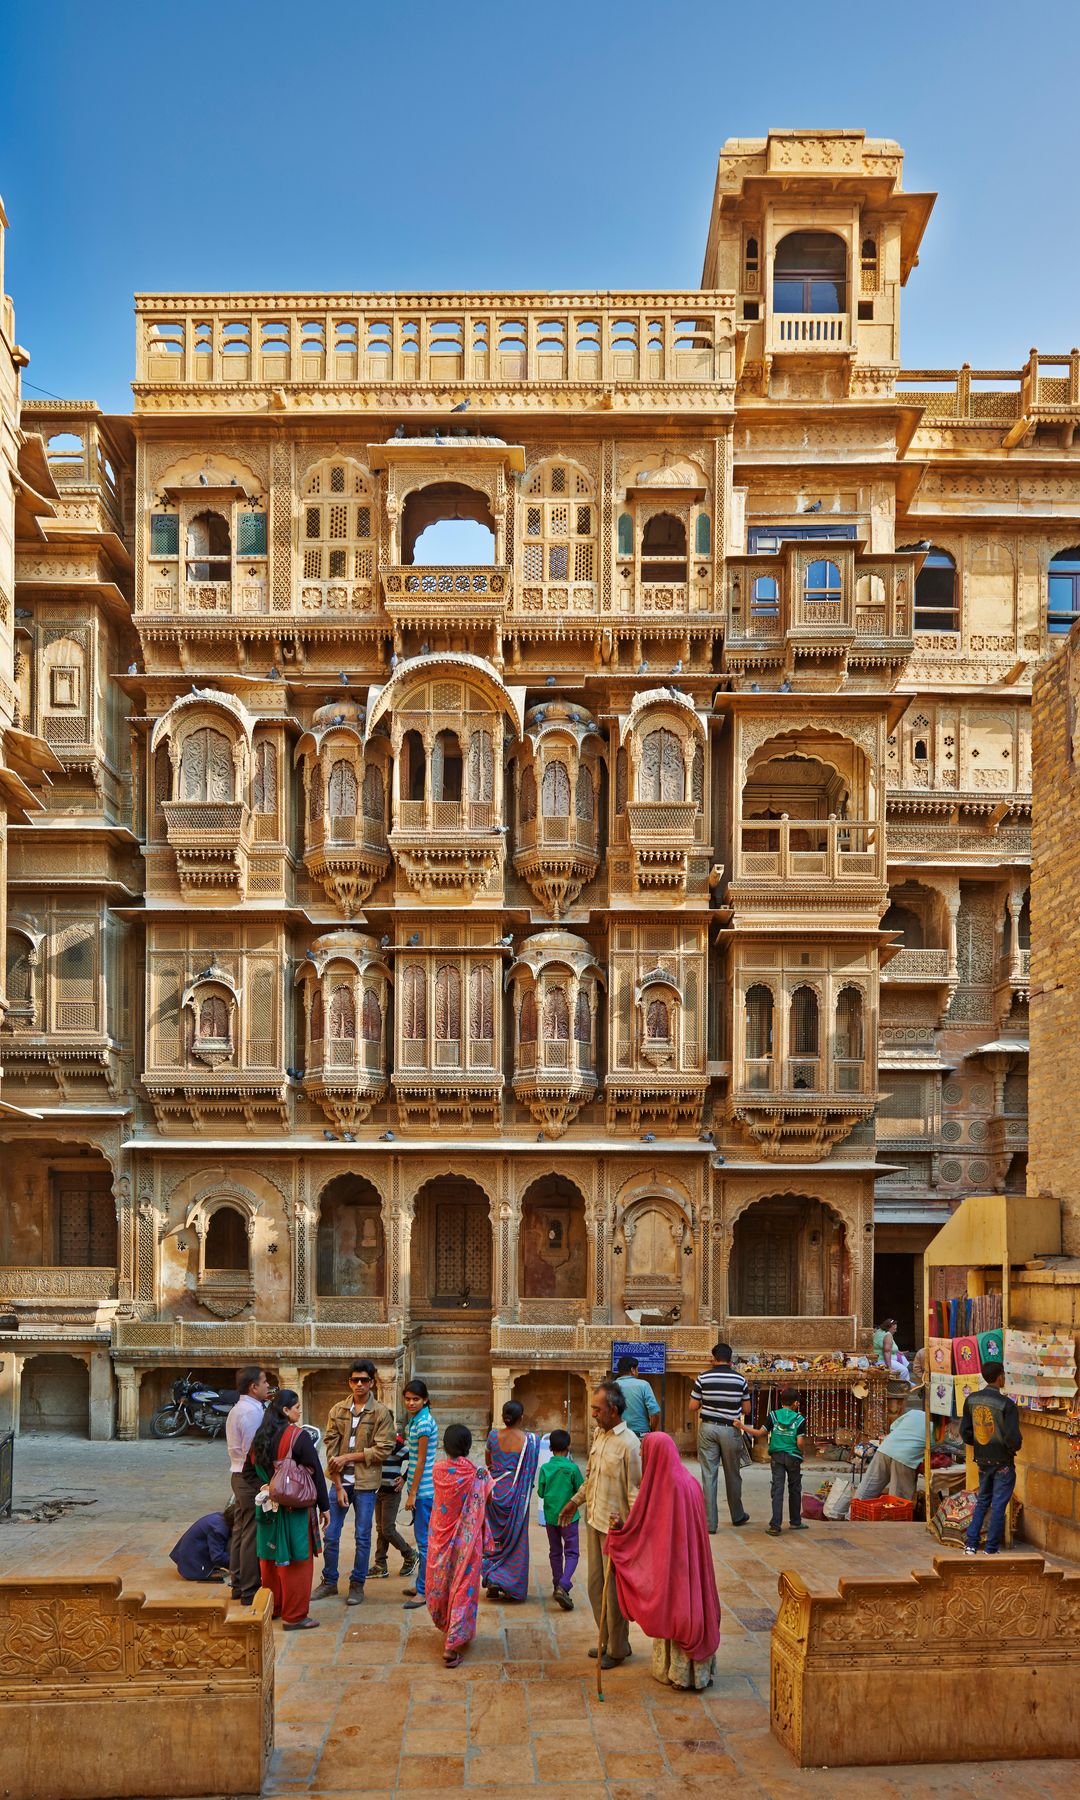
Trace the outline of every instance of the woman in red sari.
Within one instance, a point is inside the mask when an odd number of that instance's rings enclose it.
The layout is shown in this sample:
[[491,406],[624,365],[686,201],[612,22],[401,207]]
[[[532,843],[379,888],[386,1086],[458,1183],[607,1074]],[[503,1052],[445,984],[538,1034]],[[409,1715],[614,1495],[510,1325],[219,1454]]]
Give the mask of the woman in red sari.
[[487,1470],[480,1470],[468,1459],[473,1437],[466,1426],[452,1423],[444,1432],[443,1445],[446,1459],[433,1464],[434,1492],[427,1557],[426,1594],[428,1610],[435,1625],[445,1632],[444,1659],[447,1667],[456,1667],[475,1634],[483,1555],[491,1543],[485,1515],[492,1482]]
[[682,1463],[673,1438],[657,1430],[642,1438],[642,1482],[625,1524],[609,1533],[605,1545],[623,1614],[653,1639],[653,1678],[680,1688],[701,1689],[711,1685],[715,1672],[715,1656],[720,1634],[720,1607],[701,1487]]

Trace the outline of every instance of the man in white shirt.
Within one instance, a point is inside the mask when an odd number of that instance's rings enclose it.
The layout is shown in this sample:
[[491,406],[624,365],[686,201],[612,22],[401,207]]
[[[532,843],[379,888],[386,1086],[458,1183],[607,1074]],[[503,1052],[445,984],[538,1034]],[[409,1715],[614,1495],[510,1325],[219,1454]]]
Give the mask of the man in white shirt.
[[230,1547],[230,1578],[232,1597],[249,1606],[260,1584],[255,1527],[255,1497],[261,1484],[248,1463],[248,1453],[272,1390],[267,1372],[254,1364],[237,1371],[239,1397],[227,1416],[225,1436],[230,1460],[231,1484],[236,1508]]

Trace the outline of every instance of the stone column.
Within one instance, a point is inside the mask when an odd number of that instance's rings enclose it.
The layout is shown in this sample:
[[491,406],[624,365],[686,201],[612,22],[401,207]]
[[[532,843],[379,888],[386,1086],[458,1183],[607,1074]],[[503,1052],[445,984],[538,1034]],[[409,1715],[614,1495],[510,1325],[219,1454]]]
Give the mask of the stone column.
[[92,1441],[108,1441],[113,1439],[115,1434],[115,1386],[111,1356],[108,1350],[94,1350],[89,1359],[89,1411],[90,1437]]
[[512,1398],[514,1381],[513,1373],[508,1366],[493,1366],[492,1371],[493,1417],[497,1425],[501,1420],[502,1406]]
[[139,1434],[139,1399],[142,1371],[134,1366],[118,1364],[115,1369],[118,1383],[117,1436],[120,1440],[131,1441],[137,1439]]
[[399,1378],[399,1366],[395,1364],[377,1364],[376,1375],[376,1389],[377,1397],[381,1403],[388,1407],[397,1420],[400,1411]]
[[12,1431],[18,1436],[21,1390],[22,1358],[7,1351],[0,1359],[0,1432]]
[[303,1396],[301,1378],[298,1367],[285,1364],[278,1364],[278,1389],[289,1389],[297,1393],[302,1402]]
[[387,1291],[387,1319],[390,1324],[398,1327],[398,1335],[403,1338],[409,1320],[410,1304],[410,1270],[411,1234],[414,1223],[413,1200],[398,1197],[390,1201],[383,1209],[383,1221],[386,1244]]
[[519,1291],[518,1252],[521,1217],[520,1204],[516,1197],[506,1197],[491,1204],[489,1211],[493,1235],[493,1313],[506,1322],[516,1321],[519,1311]]

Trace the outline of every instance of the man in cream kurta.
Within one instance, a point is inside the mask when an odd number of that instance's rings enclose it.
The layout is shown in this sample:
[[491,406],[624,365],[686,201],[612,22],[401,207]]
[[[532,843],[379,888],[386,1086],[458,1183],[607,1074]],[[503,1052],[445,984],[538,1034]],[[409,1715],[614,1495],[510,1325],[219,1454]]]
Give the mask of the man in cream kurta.
[[590,1450],[584,1486],[570,1497],[560,1514],[560,1523],[567,1523],[584,1498],[588,1560],[588,1592],[597,1624],[601,1629],[600,1653],[602,1668],[612,1668],[630,1657],[628,1623],[620,1610],[615,1579],[609,1575],[605,1599],[604,1584],[610,1566],[602,1548],[611,1525],[625,1523],[641,1480],[640,1439],[622,1422],[625,1398],[616,1382],[601,1383],[594,1393],[591,1412],[597,1427]]

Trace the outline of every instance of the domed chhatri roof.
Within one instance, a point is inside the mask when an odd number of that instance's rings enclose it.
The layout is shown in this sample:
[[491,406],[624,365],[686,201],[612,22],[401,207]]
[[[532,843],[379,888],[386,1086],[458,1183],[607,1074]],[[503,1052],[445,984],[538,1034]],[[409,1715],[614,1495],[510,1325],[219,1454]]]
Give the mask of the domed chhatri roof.
[[515,961],[508,972],[509,977],[526,967],[535,977],[543,966],[553,963],[561,964],[572,969],[579,975],[591,971],[603,978],[592,948],[587,941],[573,933],[555,928],[533,934],[522,943]]
[[354,699],[341,696],[331,696],[312,714],[312,727],[316,732],[341,723],[354,726],[358,730],[362,732],[366,709]]
[[313,941],[306,958],[301,964],[296,977],[297,982],[302,980],[306,969],[313,968],[319,977],[331,963],[345,961],[359,971],[376,967],[389,977],[391,972],[384,960],[384,952],[379,940],[374,936],[347,928],[342,928],[321,935]]
[[216,689],[193,687],[191,693],[178,698],[155,723],[151,739],[150,749],[152,754],[164,739],[171,736],[180,716],[193,709],[202,710],[209,708],[226,712],[232,716],[250,744],[255,723],[254,718],[240,699],[233,695]]

